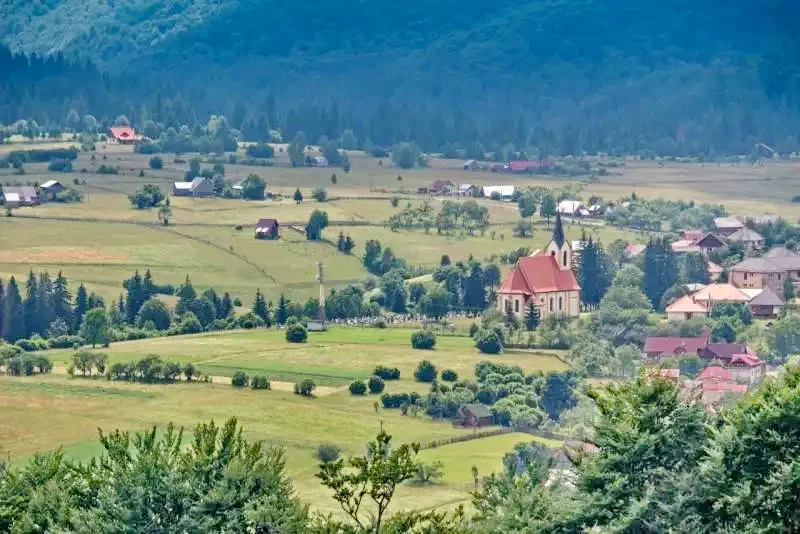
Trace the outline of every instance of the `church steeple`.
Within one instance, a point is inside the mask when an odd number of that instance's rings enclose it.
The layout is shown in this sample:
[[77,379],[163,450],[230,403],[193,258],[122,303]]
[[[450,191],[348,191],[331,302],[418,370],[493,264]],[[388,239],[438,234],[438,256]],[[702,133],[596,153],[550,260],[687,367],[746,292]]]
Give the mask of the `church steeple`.
[[554,231],[553,232],[553,240],[559,249],[562,248],[565,242],[565,238],[562,221],[560,214],[557,210],[556,214]]

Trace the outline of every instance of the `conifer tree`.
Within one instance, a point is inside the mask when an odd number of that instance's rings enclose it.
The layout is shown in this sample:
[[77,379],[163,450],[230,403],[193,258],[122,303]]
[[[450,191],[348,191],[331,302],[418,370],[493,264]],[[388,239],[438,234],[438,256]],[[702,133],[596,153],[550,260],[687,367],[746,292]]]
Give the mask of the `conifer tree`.
[[594,242],[590,235],[587,240],[585,233],[581,240],[584,244],[578,269],[577,276],[581,286],[581,299],[586,306],[592,308],[598,306],[610,283],[608,269],[605,255],[602,248],[598,243]]
[[2,332],[4,320],[3,321],[4,313],[5,290],[2,278],[0,278],[0,339],[2,339]]
[[126,313],[125,312],[126,320],[129,324],[134,324],[138,313],[141,307],[144,303],[146,299],[143,290],[143,286],[142,279],[137,270],[132,278],[126,281],[127,298],[125,299]]
[[39,322],[41,330],[40,333],[45,333],[50,324],[56,319],[53,304],[53,295],[54,285],[47,272],[44,272],[39,274],[39,295],[40,317]]
[[0,329],[0,336],[12,343],[25,337],[25,330],[24,313],[22,300],[15,278],[12,276],[9,282],[4,300],[3,323]]
[[287,313],[287,306],[288,302],[282,293],[279,300],[276,316],[276,323],[279,325],[284,325],[288,318]]
[[195,300],[197,296],[196,292],[191,283],[189,276],[187,274],[184,284],[181,285],[178,291],[179,302],[176,306],[176,312],[178,315],[182,315],[191,309],[191,305]]
[[264,297],[259,288],[257,291],[252,309],[253,313],[260,317],[262,320],[266,321],[268,316],[268,311],[266,302]]
[[25,331],[25,336],[29,337],[42,331],[40,327],[40,317],[39,294],[37,278],[31,269],[26,285],[26,296],[23,304],[23,308]]
[[84,285],[81,283],[76,294],[74,312],[74,330],[78,331],[80,328],[85,314],[89,309],[88,295]]
[[337,249],[341,252],[345,252],[345,242],[346,244],[345,237],[343,231],[340,231],[337,241]]
[[72,297],[68,289],[68,281],[60,271],[53,285],[52,305],[53,313],[55,318],[63,320],[65,324],[70,325],[74,324],[73,313],[71,306],[71,301]]
[[230,294],[227,292],[225,292],[221,301],[221,305],[217,309],[217,314],[218,318],[222,319],[226,319],[230,316],[233,311],[233,303]]
[[527,331],[534,331],[539,325],[541,321],[540,311],[538,307],[531,301],[526,305],[525,324]]
[[152,275],[150,269],[147,269],[144,277],[142,283],[142,290],[146,298],[152,297],[154,293],[154,285]]

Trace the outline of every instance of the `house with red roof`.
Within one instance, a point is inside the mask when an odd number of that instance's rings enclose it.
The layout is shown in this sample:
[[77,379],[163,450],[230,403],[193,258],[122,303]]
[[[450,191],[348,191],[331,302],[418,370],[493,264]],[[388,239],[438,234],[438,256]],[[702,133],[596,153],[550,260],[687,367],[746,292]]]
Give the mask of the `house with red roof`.
[[704,335],[699,337],[684,338],[678,337],[664,337],[648,336],[645,341],[644,352],[648,359],[657,361],[663,358],[687,356],[697,356],[709,343],[709,332]]
[[744,353],[746,354],[734,354],[726,367],[736,382],[752,385],[758,384],[766,374],[766,362],[762,361],[756,354]]
[[511,311],[521,319],[525,317],[528,306],[532,304],[538,308],[542,318],[552,315],[559,315],[576,318],[580,312],[580,286],[571,268],[573,251],[571,244],[565,237],[560,214],[556,214],[556,218],[553,237],[543,252],[539,252],[534,255],[520,258],[497,291],[497,309],[504,313]]
[[136,134],[134,129],[130,127],[111,127],[109,131],[109,136],[111,140],[120,144],[134,144],[141,139]]

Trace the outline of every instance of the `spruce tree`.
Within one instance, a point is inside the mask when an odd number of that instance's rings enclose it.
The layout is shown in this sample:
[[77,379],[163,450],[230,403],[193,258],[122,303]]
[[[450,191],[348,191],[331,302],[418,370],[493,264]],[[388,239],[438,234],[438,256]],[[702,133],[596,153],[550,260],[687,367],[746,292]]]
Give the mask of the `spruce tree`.
[[531,301],[526,305],[525,324],[527,331],[534,331],[539,325],[541,321],[541,317],[539,308]]
[[284,325],[288,318],[287,313],[287,306],[288,302],[283,294],[281,294],[278,305],[276,316],[276,323],[279,325]]
[[0,336],[12,343],[19,339],[24,338],[26,329],[24,319],[24,313],[22,300],[15,278],[12,276],[9,282],[4,300],[3,323],[0,329]]
[[39,295],[40,317],[41,333],[44,333],[56,318],[53,305],[53,297],[54,285],[47,272],[39,274]]
[[152,275],[150,269],[147,269],[144,277],[142,283],[142,290],[145,298],[149,298],[153,296],[154,292],[154,285]]
[[340,231],[337,242],[337,249],[341,252],[345,252],[346,242],[345,237],[343,231]]
[[59,272],[53,286],[52,305],[54,317],[63,320],[65,324],[70,325],[74,324],[73,313],[71,306],[71,301],[72,297],[69,292],[67,279],[64,277],[62,272]]
[[74,331],[78,331],[80,328],[85,314],[89,309],[88,295],[84,285],[81,283],[76,294],[74,312],[73,314],[74,318]]
[[191,309],[191,305],[195,300],[197,296],[196,292],[191,283],[189,276],[187,274],[184,284],[181,285],[178,291],[179,302],[176,306],[176,312],[178,315],[182,315]]
[[223,296],[220,307],[217,308],[217,315],[219,319],[226,319],[230,316],[233,311],[233,303],[230,295],[227,291]]
[[39,292],[37,278],[31,269],[26,285],[26,296],[23,305],[24,312],[25,336],[29,338],[35,334],[42,332],[40,320]]
[[600,244],[594,241],[590,235],[587,240],[585,234],[582,238],[584,245],[581,255],[577,276],[581,286],[581,299],[586,306],[590,308],[594,308],[598,306],[610,283],[606,257]]
[[125,299],[126,311],[125,310],[126,321],[130,324],[134,324],[138,313],[145,300],[143,289],[142,279],[137,270],[132,278],[126,281],[127,298]]
[[252,309],[253,313],[258,316],[263,320],[266,321],[268,316],[268,311],[266,302],[264,297],[259,288],[257,291]]

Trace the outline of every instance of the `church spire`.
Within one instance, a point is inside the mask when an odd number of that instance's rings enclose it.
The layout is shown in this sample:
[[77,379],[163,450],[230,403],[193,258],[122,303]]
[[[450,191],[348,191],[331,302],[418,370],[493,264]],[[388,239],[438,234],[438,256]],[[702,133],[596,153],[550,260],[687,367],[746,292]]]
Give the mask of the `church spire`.
[[553,240],[556,245],[559,249],[562,248],[565,242],[565,237],[560,212],[557,211],[556,214],[555,225],[553,233]]

